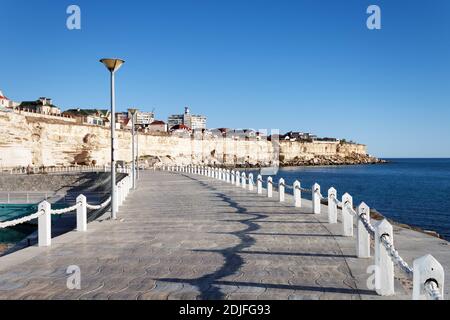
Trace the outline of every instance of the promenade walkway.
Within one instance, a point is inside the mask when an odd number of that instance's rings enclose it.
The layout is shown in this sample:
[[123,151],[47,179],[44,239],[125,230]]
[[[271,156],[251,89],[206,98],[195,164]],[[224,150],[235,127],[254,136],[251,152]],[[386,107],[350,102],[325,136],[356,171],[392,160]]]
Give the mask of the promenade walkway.
[[[326,214],[311,215],[311,201],[304,200],[302,209],[292,207],[292,198],[288,195],[286,203],[278,203],[275,192],[272,199],[204,176],[146,171],[141,176],[138,189],[130,194],[118,214],[120,220],[89,223],[87,232],[70,232],[53,240],[52,246],[47,248],[30,247],[0,259],[0,299],[381,299],[366,286],[366,269],[374,259],[356,259],[354,239],[340,236],[339,225],[326,224]],[[81,289],[69,290],[66,284],[68,277],[65,270],[72,265],[79,266],[81,273]],[[396,286],[396,294],[392,299],[410,299],[409,282],[400,278]]]

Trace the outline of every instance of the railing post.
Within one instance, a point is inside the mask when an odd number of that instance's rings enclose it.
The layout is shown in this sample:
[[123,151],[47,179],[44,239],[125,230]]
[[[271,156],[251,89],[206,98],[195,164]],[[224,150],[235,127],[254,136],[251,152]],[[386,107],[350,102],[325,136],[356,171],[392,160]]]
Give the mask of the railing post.
[[219,180],[223,180],[223,171],[221,167],[219,170]]
[[285,181],[282,177],[281,179],[280,177],[278,186],[279,196],[279,202],[284,202],[285,200]]
[[76,199],[76,201],[78,205],[76,213],[77,217],[77,231],[84,232],[87,230],[87,210],[86,203],[87,201],[85,196],[83,195],[79,195]]
[[440,294],[440,299],[443,300],[444,298],[444,270],[442,266],[432,255],[429,254],[422,257],[415,259],[413,263],[413,300],[427,300],[427,296],[425,290],[425,284],[430,281],[434,281]]
[[335,188],[331,187],[328,191],[328,223],[333,224],[337,223],[337,202],[336,204],[337,198],[337,191]]
[[246,189],[247,182],[246,179],[246,174],[247,173],[243,172],[241,178],[242,178],[241,180],[241,184],[243,189]]
[[235,176],[236,186],[239,187],[240,185],[240,173],[239,171],[235,171]]
[[270,175],[267,179],[267,194],[268,198],[271,198],[273,195],[273,180],[271,176]]
[[321,208],[320,189],[320,185],[316,183],[312,186],[312,201],[313,213],[316,214],[320,214],[321,212]]
[[257,194],[262,194],[262,176],[259,174],[258,173],[257,180]]
[[252,191],[254,190],[254,178],[252,173],[250,173],[248,177],[249,186],[249,190]]
[[123,194],[122,181],[121,181],[117,184],[118,190],[118,206],[121,206],[123,201]]
[[387,296],[395,294],[394,285],[394,264],[388,252],[384,246],[381,240],[382,236],[388,236],[389,241],[393,244],[393,229],[391,224],[385,219],[378,223],[375,229],[375,263],[377,267],[375,275],[376,279],[376,291],[379,295],[383,296]]
[[231,170],[231,184],[234,185],[235,183],[235,171],[233,170]]
[[294,206],[297,207],[301,207],[302,203],[301,202],[301,185],[300,181],[296,180],[293,184],[294,203]]
[[[370,235],[361,219],[358,219],[357,230],[357,258],[370,258]],[[358,217],[364,217],[370,223],[370,209],[366,203],[362,202],[358,207]]]
[[353,215],[347,207],[347,206],[352,207],[353,207],[353,201],[352,196],[349,195],[351,194],[345,193],[342,197],[342,220],[343,232],[343,236],[350,237],[354,236],[353,235]]
[[231,170],[227,169],[226,174],[226,182],[229,183],[231,182],[230,177],[230,171]]
[[38,217],[38,246],[41,247],[50,246],[51,244],[51,204],[46,201],[42,201],[38,206],[38,210],[40,211],[44,211],[44,213]]

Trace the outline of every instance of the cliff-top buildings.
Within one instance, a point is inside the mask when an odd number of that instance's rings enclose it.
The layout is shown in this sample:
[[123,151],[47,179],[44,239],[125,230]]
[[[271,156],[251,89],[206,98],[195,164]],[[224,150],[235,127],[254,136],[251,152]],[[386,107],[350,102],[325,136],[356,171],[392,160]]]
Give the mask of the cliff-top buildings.
[[13,109],[19,105],[20,104],[9,99],[5,96],[1,90],[0,91],[0,108],[9,108]]
[[19,106],[17,108],[24,111],[42,114],[45,115],[52,115],[57,116],[61,115],[61,111],[60,108],[54,105],[51,98],[41,97],[37,100],[33,101],[25,101],[21,102]]
[[185,107],[185,111],[184,114],[173,115],[169,116],[168,121],[168,127],[170,130],[174,127],[178,125],[182,125],[187,127],[191,129],[192,130],[197,130],[206,129],[206,122],[207,118],[205,116],[199,115],[191,115],[189,107]]
[[110,114],[109,110],[104,109],[98,110],[100,109],[82,109],[78,108],[76,109],[70,109],[63,112],[62,114],[76,119],[76,122],[80,124],[84,124],[104,126],[109,122],[109,118]]

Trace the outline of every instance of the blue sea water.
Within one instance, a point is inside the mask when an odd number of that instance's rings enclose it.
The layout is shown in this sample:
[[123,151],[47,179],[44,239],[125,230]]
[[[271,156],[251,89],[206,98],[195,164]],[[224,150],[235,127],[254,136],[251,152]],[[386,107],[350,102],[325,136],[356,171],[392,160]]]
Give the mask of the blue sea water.
[[325,197],[329,187],[335,187],[338,191],[339,198],[346,192],[352,194],[355,206],[363,201],[388,218],[427,230],[434,230],[450,241],[450,159],[386,159],[391,162],[386,164],[343,166],[311,167],[297,167],[281,168],[274,180],[276,183],[282,176],[290,186],[297,179],[302,182],[302,188],[309,188],[316,182],[321,185],[322,193]]

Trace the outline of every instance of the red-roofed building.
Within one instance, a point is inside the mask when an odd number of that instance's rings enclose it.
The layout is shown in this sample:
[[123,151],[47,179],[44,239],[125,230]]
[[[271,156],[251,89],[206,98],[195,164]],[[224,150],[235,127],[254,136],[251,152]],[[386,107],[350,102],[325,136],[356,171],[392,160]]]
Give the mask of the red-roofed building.
[[182,133],[184,134],[192,132],[191,131],[191,129],[185,125],[183,124],[179,124],[175,125],[170,128],[170,132],[173,134]]
[[0,107],[7,108],[14,108],[19,105],[19,104],[9,99],[5,96],[1,90],[0,91]]

